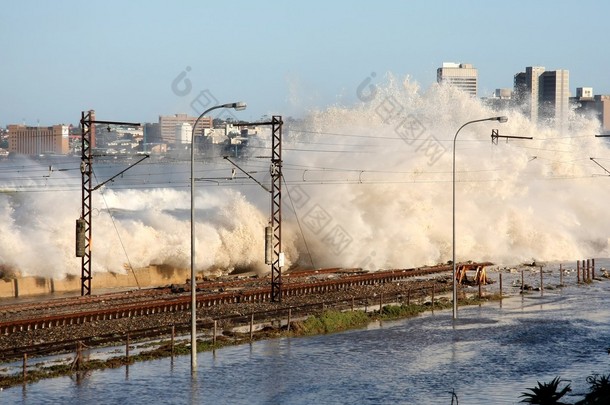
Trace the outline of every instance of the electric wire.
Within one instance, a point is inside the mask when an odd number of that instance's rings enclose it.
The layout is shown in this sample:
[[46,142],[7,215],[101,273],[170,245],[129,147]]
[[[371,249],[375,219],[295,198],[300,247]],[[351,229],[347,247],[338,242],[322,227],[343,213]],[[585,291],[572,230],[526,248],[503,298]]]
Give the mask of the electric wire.
[[[48,167],[37,164],[23,164],[17,167],[4,167],[0,165],[0,173],[20,174],[16,176],[11,176],[7,181],[19,183],[25,181],[29,182],[44,179],[45,184],[11,184],[6,192],[30,192],[32,188],[40,187],[48,191],[62,190],[71,191],[76,185],[63,184],[59,186],[54,182],[61,179],[65,182],[66,178],[54,176],[56,172],[66,172],[79,170],[79,167],[71,166],[73,164],[53,161]],[[398,175],[402,174],[406,175],[421,176],[448,173],[448,171],[431,171],[425,170],[401,171],[312,166],[306,165],[285,163],[285,170],[294,173],[302,170],[302,176],[310,172],[347,173],[353,172],[361,175],[375,173],[384,173]],[[134,172],[124,176],[128,187],[148,188],[165,187],[182,187],[186,184],[184,180],[167,179],[167,173],[160,173],[153,170],[147,173]],[[536,158],[555,163],[577,165],[580,159],[560,160],[545,156],[539,152],[570,154],[574,151],[512,144],[513,148],[538,151]],[[147,162],[144,166],[148,164],[158,166],[176,165],[181,168],[185,162],[169,156],[155,161]],[[258,168],[264,169],[267,165],[254,157],[247,157],[247,170],[254,174]],[[325,153],[362,153],[362,151],[328,150],[316,150],[297,148],[285,148],[285,150],[320,152]],[[307,131],[299,130],[298,132],[336,135],[341,136],[353,136],[361,138],[380,138],[375,136],[315,131]],[[502,167],[494,169],[462,170],[458,173],[495,172],[503,171]],[[547,140],[578,138],[585,138],[589,136],[581,135],[556,138],[541,138]],[[107,165],[112,165],[117,161],[112,159],[99,159],[100,164]],[[222,168],[203,169],[207,174],[227,170]],[[172,171],[172,175],[179,177],[186,172],[186,169]],[[207,158],[211,162],[221,161],[222,156],[213,156]],[[386,181],[366,181],[363,183],[389,183]],[[250,145],[246,148],[268,149],[268,148]],[[114,183],[112,188],[123,188],[123,186]],[[392,137],[381,137],[381,139],[401,139]],[[144,184],[132,184],[139,181]],[[338,184],[335,179],[332,184]],[[351,184],[348,180],[345,184]]]
[[[105,196],[103,190],[99,190],[110,218],[120,243],[122,249],[124,253],[130,270],[134,277],[138,289],[141,289],[140,285],[135,272],[124,244],[114,218],[108,204]],[[97,182],[97,177],[92,169],[92,172]]]
[[287,193],[293,210],[295,214],[296,221],[304,241],[305,247],[307,251],[311,264],[313,268],[316,268],[307,241],[307,239],[301,225],[297,211],[290,194],[289,188],[286,182],[285,178],[282,173],[282,179],[286,188]]

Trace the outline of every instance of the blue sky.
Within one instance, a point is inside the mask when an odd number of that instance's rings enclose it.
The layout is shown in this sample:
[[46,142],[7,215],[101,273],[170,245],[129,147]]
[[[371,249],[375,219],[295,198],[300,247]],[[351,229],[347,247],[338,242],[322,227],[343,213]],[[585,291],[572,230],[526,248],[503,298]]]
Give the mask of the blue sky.
[[[159,115],[193,111],[190,104],[197,97],[201,105],[214,99],[221,103],[244,100],[249,109],[235,114],[242,119],[257,120],[263,115],[302,116],[312,109],[323,109],[332,104],[349,105],[356,102],[355,89],[372,71],[382,78],[388,71],[400,77],[408,75],[425,89],[435,82],[437,69],[444,61],[470,63],[479,69],[479,97],[501,87],[511,87],[514,74],[531,65],[570,70],[570,92],[581,86],[593,86],[595,94],[610,94],[610,56],[607,31],[610,1],[513,1],[509,2],[473,1],[310,1],[297,3],[274,1],[113,1],[16,1],[2,0],[0,11],[0,126],[24,122],[29,125],[79,122],[81,110],[96,109],[98,119],[146,122],[156,122]],[[181,80],[181,93],[172,90],[172,83],[184,71],[191,84],[189,90]]]

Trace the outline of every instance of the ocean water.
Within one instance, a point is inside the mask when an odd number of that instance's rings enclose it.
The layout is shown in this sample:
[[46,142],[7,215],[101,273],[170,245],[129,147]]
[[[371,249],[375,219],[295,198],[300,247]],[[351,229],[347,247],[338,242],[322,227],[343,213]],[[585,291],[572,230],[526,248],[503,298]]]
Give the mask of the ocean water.
[[[539,381],[547,382],[557,376],[569,381],[573,390],[567,400],[573,403],[587,391],[586,376],[596,373],[610,374],[610,360],[606,350],[610,345],[610,281],[596,281],[588,285],[577,285],[575,273],[567,271],[564,280],[567,286],[557,289],[558,271],[545,272],[545,289],[507,298],[481,306],[460,307],[457,321],[453,321],[451,310],[428,313],[412,319],[370,324],[367,328],[322,336],[273,339],[199,354],[197,375],[191,376],[189,356],[138,363],[125,368],[98,371],[79,376],[52,379],[0,391],[0,403],[13,404],[127,404],[388,404],[451,404],[453,391],[461,404],[517,404],[520,395]],[[505,292],[515,292],[522,273],[503,273]],[[533,269],[525,271],[527,284],[537,286],[539,272]]]

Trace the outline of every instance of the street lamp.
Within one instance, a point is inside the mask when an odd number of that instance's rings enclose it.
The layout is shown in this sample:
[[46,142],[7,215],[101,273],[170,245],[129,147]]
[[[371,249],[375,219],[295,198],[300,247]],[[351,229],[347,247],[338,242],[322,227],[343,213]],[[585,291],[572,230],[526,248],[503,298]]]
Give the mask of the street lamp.
[[457,319],[457,291],[456,268],[455,241],[456,237],[455,216],[455,146],[457,137],[462,128],[473,123],[485,121],[497,121],[501,123],[504,123],[508,121],[508,117],[504,116],[496,116],[498,117],[493,117],[482,119],[473,120],[465,123],[458,129],[454,137],[453,144],[453,164],[452,168],[453,176],[452,180],[453,186],[452,191],[452,226],[453,230],[452,241],[452,254],[453,276],[453,292],[452,296],[453,302],[453,319]]
[[194,191],[195,187],[194,164],[195,160],[195,132],[197,125],[203,116],[213,110],[223,108],[232,108],[238,111],[246,109],[246,103],[242,102],[237,102],[228,104],[218,105],[210,108],[201,113],[195,122],[192,128],[191,141],[191,223],[191,372],[195,374],[197,366],[196,322],[196,282],[195,259],[195,216],[194,212],[195,200],[195,195]]

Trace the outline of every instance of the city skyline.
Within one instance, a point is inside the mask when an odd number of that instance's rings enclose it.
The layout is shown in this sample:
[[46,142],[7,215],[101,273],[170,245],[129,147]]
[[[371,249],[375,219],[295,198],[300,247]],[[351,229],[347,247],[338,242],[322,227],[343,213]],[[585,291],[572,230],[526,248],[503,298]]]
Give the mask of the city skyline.
[[[27,1],[4,4],[5,18],[0,27],[0,44],[6,59],[0,77],[0,128],[9,124],[44,125],[77,123],[82,110],[95,109],[101,118],[155,123],[159,116],[180,113],[194,114],[192,103],[246,101],[249,109],[238,114],[239,119],[258,120],[261,116],[276,114],[299,117],[310,111],[338,104],[351,105],[358,102],[355,92],[358,85],[372,74],[380,81],[389,73],[401,78],[408,76],[425,90],[436,82],[436,70],[444,61],[473,64],[479,71],[479,97],[490,96],[496,88],[512,88],[514,76],[526,66],[544,66],[550,70],[570,70],[570,93],[574,97],[577,87],[592,87],[595,94],[610,94],[610,82],[607,72],[610,56],[603,52],[604,17],[610,9],[610,5],[596,0],[573,5],[548,1],[491,5],[479,0],[458,4],[440,1],[433,4],[349,3],[336,2],[331,4],[312,2],[281,7],[256,7],[246,2],[205,5],[189,1],[173,4],[158,2],[105,3],[95,6],[69,1],[54,3]],[[587,35],[577,35],[586,28]]]

